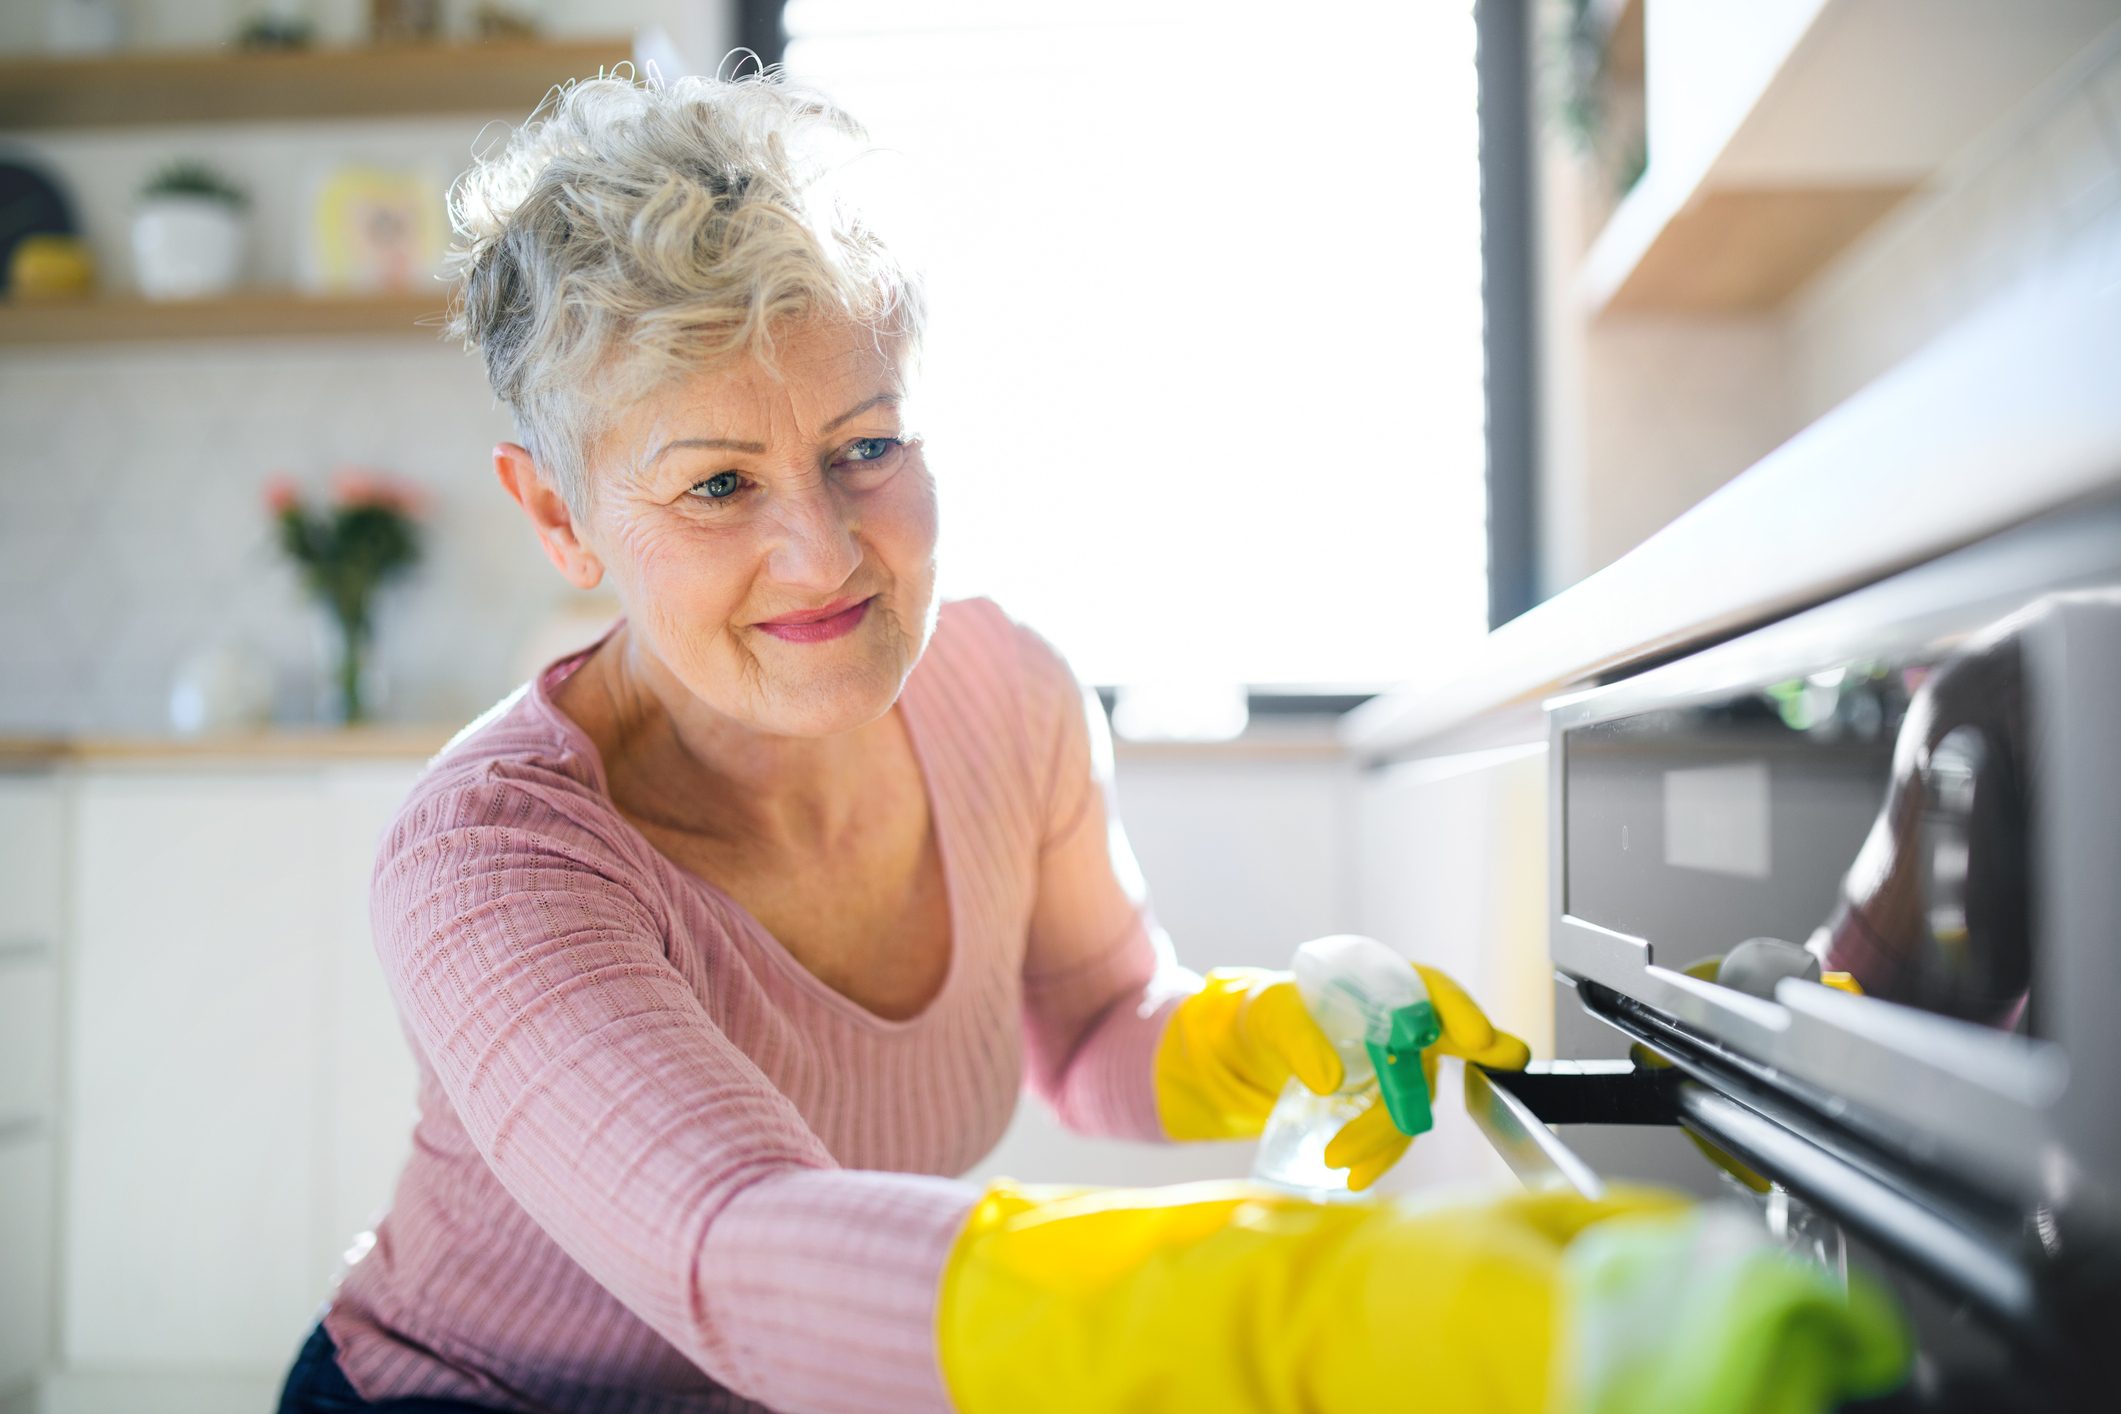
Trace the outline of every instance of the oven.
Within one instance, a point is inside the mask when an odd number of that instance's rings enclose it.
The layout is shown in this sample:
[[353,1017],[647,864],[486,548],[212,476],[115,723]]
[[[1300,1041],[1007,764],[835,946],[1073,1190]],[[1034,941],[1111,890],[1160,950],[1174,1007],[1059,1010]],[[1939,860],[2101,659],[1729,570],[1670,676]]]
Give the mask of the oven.
[[1518,1075],[1466,1070],[1468,1108],[1521,1178],[1593,1192],[1613,1177],[1647,1179],[1744,1204],[1784,1247],[1841,1275],[1858,1268],[1894,1290],[1919,1342],[1915,1378],[1879,1408],[1987,1410],[2114,1407],[2105,1347],[2121,1323],[2121,748],[2121,499],[2080,505],[2013,528],[1753,631],[1550,702],[1550,943],[1559,984],[1556,1061]]

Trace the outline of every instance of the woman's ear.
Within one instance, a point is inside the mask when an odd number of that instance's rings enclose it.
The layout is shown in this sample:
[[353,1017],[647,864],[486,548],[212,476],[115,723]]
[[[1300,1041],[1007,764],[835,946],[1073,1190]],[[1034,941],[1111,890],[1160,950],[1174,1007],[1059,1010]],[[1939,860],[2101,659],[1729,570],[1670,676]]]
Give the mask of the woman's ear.
[[596,555],[583,544],[565,500],[538,471],[529,449],[512,442],[501,442],[493,448],[494,469],[503,486],[531,520],[543,549],[569,582],[582,589],[594,588],[601,580],[604,568]]

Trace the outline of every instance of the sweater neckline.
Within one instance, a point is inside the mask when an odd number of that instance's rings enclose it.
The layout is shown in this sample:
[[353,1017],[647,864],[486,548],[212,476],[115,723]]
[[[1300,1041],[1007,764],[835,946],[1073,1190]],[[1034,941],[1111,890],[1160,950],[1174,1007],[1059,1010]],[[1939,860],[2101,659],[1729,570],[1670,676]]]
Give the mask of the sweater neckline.
[[950,952],[942,984],[920,1011],[899,1019],[878,1014],[831,986],[805,966],[755,915],[724,889],[672,861],[629,821],[612,800],[607,770],[597,743],[558,704],[551,694],[626,622],[622,614],[594,641],[553,661],[532,676],[529,695],[537,709],[588,767],[592,785],[615,821],[664,872],[706,897],[737,920],[758,951],[818,1003],[869,1030],[884,1033],[911,1032],[934,1018],[957,988],[965,949],[960,901],[958,860],[955,856],[956,821],[945,819],[945,792],[937,782],[935,744],[928,735],[923,664],[934,647],[933,638],[911,672],[897,700],[926,794],[944,886]]

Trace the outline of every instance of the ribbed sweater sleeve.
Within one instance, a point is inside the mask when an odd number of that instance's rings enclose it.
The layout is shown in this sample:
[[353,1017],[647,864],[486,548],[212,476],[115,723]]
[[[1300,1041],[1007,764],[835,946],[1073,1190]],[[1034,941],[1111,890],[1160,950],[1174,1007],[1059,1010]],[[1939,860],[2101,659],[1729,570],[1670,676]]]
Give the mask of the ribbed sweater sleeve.
[[574,798],[579,786],[531,767],[489,763],[459,783],[418,795],[388,831],[371,883],[377,949],[404,1022],[496,1178],[554,1242],[645,1323],[721,1384],[781,1411],[948,1410],[935,1352],[933,1306],[944,1257],[977,1191],[944,1178],[839,1169],[793,1105],[717,1027],[667,951],[668,923],[624,844],[606,836]]
[[1043,744],[1042,828],[1036,900],[1028,932],[1024,975],[1027,1084],[1069,1128],[1084,1133],[1155,1141],[1166,1138],[1154,1104],[1154,1052],[1177,1001],[1199,989],[1203,979],[1177,963],[1168,935],[1155,919],[1147,885],[1120,823],[1110,729],[1096,694],[1081,684],[1060,652],[1035,631],[1020,627],[1032,740]]

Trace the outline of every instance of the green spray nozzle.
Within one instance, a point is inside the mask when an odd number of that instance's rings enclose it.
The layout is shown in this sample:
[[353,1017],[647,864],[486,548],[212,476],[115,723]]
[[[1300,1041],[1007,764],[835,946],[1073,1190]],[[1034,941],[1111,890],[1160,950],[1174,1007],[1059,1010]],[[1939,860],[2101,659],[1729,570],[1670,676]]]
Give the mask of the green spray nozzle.
[[1433,1004],[1425,998],[1394,1010],[1385,1040],[1369,1039],[1366,1044],[1388,1113],[1398,1130],[1410,1137],[1425,1133],[1434,1125],[1428,1085],[1421,1065],[1421,1052],[1441,1037],[1441,1025]]

